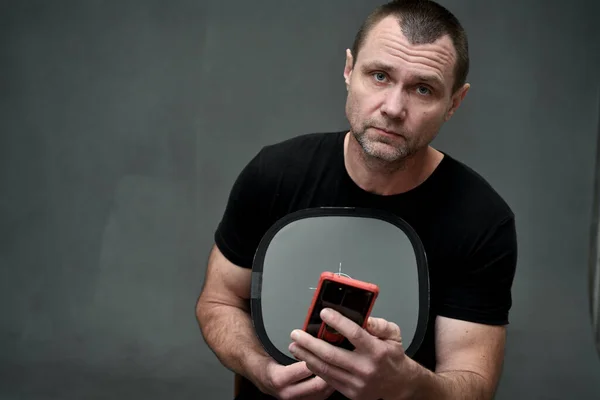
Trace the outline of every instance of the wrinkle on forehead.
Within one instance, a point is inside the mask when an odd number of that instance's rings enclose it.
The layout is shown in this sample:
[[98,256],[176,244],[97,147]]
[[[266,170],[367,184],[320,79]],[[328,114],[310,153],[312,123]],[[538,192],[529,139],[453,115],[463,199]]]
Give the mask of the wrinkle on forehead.
[[443,45],[435,44],[428,45],[425,47],[417,49],[409,47],[397,40],[385,37],[383,37],[379,40],[382,48],[387,51],[392,55],[401,57],[407,61],[416,63],[419,62],[429,65],[433,67],[438,66],[443,66],[452,65],[454,61],[454,57]]
[[434,42],[427,44],[411,45],[403,34],[400,26],[396,20],[390,21],[383,21],[380,26],[374,28],[366,41],[364,48],[366,57],[370,59],[387,55],[393,58],[398,58],[409,64],[424,65],[436,71],[441,77],[446,75],[448,79],[452,78],[456,57],[452,42],[448,36],[443,36]]

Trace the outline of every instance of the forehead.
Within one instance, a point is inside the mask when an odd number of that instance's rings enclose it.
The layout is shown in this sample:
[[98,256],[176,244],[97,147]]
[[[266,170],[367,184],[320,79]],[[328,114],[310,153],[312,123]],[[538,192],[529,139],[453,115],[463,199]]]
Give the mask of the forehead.
[[405,72],[409,74],[422,74],[435,75],[444,82],[447,86],[451,84],[454,75],[453,71],[456,58],[454,46],[449,36],[445,35],[430,44],[411,44],[402,32],[401,27],[396,17],[390,16],[385,18],[373,27],[367,36],[357,58],[357,64],[385,64],[396,70]]

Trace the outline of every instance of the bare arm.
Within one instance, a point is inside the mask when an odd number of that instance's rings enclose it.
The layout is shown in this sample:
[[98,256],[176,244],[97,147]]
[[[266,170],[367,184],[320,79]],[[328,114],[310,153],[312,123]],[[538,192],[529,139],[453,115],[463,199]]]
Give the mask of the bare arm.
[[434,373],[414,363],[415,388],[414,399],[460,399],[487,400],[493,398],[500,378],[504,356],[504,351],[506,335],[505,326],[492,326],[473,323],[441,317],[436,319],[436,335],[437,365]]
[[320,378],[305,380],[313,374],[304,363],[300,362],[286,366],[280,365],[267,354],[258,340],[249,313],[249,305],[251,278],[251,270],[231,264],[215,245],[210,254],[204,286],[196,306],[196,315],[205,341],[223,365],[229,369],[247,378],[261,391],[282,399],[324,400],[335,390]]
[[251,277],[251,270],[233,264],[225,258],[218,248],[214,246],[209,257],[204,285],[196,306],[196,315],[205,341],[225,367],[256,382],[257,378],[255,374],[268,362],[269,358],[256,337],[249,314],[249,305]]

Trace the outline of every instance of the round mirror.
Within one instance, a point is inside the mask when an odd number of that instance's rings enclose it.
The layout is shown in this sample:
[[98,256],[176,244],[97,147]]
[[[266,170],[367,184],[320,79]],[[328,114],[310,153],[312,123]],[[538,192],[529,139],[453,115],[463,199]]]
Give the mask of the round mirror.
[[417,234],[405,221],[391,214],[376,210],[351,208],[325,208],[305,209],[288,215],[272,226],[264,236],[256,252],[252,271],[251,315],[259,339],[268,353],[280,363],[285,365],[298,361],[289,353],[290,333],[295,329],[302,329],[308,314],[322,273],[326,272],[375,285],[380,289],[371,311],[371,316],[383,318],[400,326],[407,356],[412,356],[419,348],[427,326],[429,309],[429,283],[425,252]]

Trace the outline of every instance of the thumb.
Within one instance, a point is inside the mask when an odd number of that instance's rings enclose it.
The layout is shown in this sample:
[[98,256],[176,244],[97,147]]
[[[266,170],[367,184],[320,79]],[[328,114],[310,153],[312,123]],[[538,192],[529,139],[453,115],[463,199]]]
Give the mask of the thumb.
[[367,331],[371,334],[383,340],[392,340],[397,342],[402,343],[401,332],[399,326],[393,323],[381,318],[369,317],[367,325]]
[[313,372],[308,368],[305,361],[301,361],[293,363],[282,368],[285,372],[282,376],[283,383],[287,384],[291,384],[312,376]]

